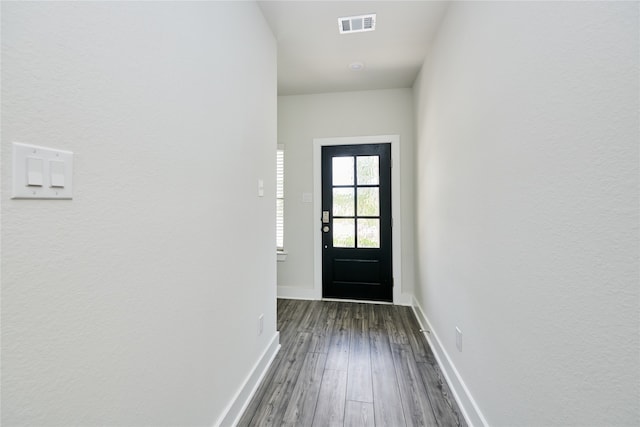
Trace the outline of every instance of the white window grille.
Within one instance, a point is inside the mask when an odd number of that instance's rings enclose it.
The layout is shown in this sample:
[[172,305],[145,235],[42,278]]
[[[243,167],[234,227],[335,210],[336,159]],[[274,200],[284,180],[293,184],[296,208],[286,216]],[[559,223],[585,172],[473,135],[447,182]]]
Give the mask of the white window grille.
[[284,145],[278,144],[277,150],[276,163],[277,167],[276,182],[276,237],[277,249],[283,250],[284,246]]

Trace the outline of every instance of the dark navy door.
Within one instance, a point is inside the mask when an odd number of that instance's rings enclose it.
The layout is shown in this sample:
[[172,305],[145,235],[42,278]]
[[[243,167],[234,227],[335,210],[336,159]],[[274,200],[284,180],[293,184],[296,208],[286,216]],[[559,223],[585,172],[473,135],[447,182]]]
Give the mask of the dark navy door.
[[322,206],[321,221],[322,233],[323,297],[385,301],[392,301],[393,286],[392,269],[391,169],[391,143],[333,146],[322,146]]

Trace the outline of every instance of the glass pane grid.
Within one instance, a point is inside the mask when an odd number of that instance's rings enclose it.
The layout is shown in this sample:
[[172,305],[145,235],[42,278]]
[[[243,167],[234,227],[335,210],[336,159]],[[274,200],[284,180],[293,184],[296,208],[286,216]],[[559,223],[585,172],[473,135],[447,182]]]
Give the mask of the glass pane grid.
[[379,156],[352,156],[348,157],[334,157],[332,161],[333,231],[333,247],[350,248],[380,248],[380,243]]

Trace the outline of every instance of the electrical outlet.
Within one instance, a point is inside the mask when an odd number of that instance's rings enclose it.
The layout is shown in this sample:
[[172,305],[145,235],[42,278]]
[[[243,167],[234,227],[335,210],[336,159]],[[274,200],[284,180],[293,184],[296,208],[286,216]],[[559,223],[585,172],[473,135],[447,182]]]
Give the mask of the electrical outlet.
[[258,336],[262,335],[263,331],[264,321],[264,314],[261,314],[258,318]]
[[456,329],[456,346],[459,352],[462,352],[462,332],[457,326]]

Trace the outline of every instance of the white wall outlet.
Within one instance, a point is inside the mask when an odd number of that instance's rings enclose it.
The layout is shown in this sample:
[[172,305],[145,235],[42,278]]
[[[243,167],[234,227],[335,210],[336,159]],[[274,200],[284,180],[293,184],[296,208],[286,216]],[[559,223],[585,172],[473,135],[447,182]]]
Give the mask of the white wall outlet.
[[261,314],[258,318],[258,336],[262,335],[263,331],[264,321],[264,314]]
[[456,329],[456,346],[459,352],[462,352],[462,332],[457,326]]

